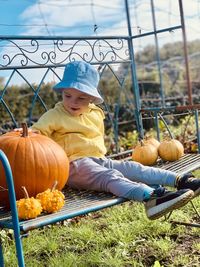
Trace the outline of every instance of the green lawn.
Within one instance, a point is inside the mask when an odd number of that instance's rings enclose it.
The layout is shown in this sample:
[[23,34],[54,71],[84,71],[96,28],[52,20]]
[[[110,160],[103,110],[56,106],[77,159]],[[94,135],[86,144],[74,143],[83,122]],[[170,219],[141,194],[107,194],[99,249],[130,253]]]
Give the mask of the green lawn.
[[[103,267],[125,267],[134,266],[157,267],[161,266],[186,267],[197,267],[200,263],[200,228],[194,228],[182,226],[175,226],[161,219],[154,221],[148,220],[145,214],[143,204],[132,202],[125,203],[96,213],[94,213],[55,225],[46,227],[42,229],[31,231],[28,238],[23,238],[23,243],[26,266],[31,267],[71,267],[69,266],[92,267],[100,266]],[[3,237],[5,252],[6,267],[13,267],[17,266],[12,235],[9,237]],[[172,213],[170,219],[182,221],[192,221],[196,218],[190,202],[185,207]],[[194,204],[200,208],[200,197],[194,200]]]

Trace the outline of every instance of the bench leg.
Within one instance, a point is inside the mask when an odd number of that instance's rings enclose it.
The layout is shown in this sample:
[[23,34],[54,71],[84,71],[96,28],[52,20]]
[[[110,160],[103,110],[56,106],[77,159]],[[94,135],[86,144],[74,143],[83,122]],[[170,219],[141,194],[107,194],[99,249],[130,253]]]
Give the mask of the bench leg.
[[4,263],[3,254],[3,249],[1,239],[0,241],[0,266],[3,267],[4,267]]
[[[190,223],[175,221],[171,221],[172,224],[177,224],[187,226],[193,227],[197,227],[200,228],[200,224],[198,223]],[[200,218],[200,215],[192,200],[190,202],[193,208],[193,209],[195,212],[198,218]]]
[[24,257],[23,254],[23,250],[21,237],[19,231],[18,233],[18,228],[16,232],[15,230],[17,229],[14,229],[14,233],[15,243],[17,255],[18,263],[18,267],[25,267]]
[[[11,167],[6,155],[5,154],[1,149],[0,151],[0,159],[3,165],[6,177],[6,180],[8,188],[9,199],[10,203],[12,220],[14,231],[15,244],[16,248],[17,255],[18,261],[18,265],[19,267],[23,267],[25,266],[24,262],[23,251],[22,245],[20,232],[20,228],[17,210],[16,203],[16,199],[14,187],[13,177]],[[0,250],[1,255],[0,256],[3,262],[3,254],[2,245]]]
[[197,209],[192,201],[191,200],[191,204],[196,214],[199,218],[200,220],[200,215]]
[[[25,267],[23,252],[22,243],[20,235],[18,235],[18,230],[16,233],[14,228],[14,232],[15,244],[16,250],[18,262],[18,267]],[[0,267],[4,267],[5,266],[4,264],[3,247],[1,239],[0,242]]]
[[[198,223],[189,223],[178,221],[170,220],[169,222],[172,224],[177,225],[175,224],[180,225],[182,225],[187,226],[200,228],[200,224]],[[192,200],[190,202],[192,206],[194,211],[199,219],[200,217],[200,215]],[[165,216],[165,220],[168,220],[170,217],[172,213],[171,211],[168,216]]]

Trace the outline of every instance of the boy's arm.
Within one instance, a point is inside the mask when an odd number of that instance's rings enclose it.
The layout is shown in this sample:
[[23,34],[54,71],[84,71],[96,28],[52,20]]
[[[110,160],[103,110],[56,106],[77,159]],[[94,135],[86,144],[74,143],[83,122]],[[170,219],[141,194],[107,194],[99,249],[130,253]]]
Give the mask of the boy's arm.
[[52,133],[56,130],[56,122],[59,122],[59,120],[56,115],[54,111],[53,113],[52,110],[50,111],[48,111],[41,116],[38,121],[31,126],[31,130],[39,132],[41,134],[45,135],[49,137],[51,137]]

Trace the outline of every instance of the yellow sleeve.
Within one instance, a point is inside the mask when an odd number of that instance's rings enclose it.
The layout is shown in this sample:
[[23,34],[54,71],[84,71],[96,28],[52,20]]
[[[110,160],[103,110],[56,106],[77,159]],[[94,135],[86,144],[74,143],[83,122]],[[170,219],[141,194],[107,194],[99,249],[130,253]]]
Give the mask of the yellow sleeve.
[[59,121],[57,111],[56,113],[53,109],[48,111],[41,116],[38,121],[31,126],[31,129],[39,131],[40,133],[49,137],[51,137],[52,133],[57,130],[57,122]]

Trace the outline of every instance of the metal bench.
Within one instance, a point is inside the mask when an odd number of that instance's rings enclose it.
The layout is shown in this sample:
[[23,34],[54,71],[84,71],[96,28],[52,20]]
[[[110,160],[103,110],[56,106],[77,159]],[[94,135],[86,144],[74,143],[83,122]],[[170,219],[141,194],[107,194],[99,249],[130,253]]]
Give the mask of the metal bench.
[[[9,118],[13,122],[11,126],[8,124],[3,130],[18,126],[18,122],[22,120],[22,115],[18,111],[19,118],[15,118],[10,99],[5,99],[8,94],[8,89],[15,75],[27,85],[30,90],[20,97],[21,100],[32,95],[32,101],[28,107],[26,120],[31,124],[38,115],[33,112],[39,105],[42,111],[46,111],[48,106],[41,95],[42,86],[45,81],[49,81],[48,76],[52,74],[53,80],[60,77],[58,70],[64,67],[66,63],[72,60],[86,60],[98,66],[102,78],[104,70],[108,68],[110,73],[116,78],[117,84],[120,88],[119,93],[116,91],[120,99],[122,91],[127,102],[126,105],[131,106],[131,111],[134,116],[130,118],[132,124],[139,131],[143,130],[141,116],[145,109],[141,110],[139,89],[134,54],[133,39],[144,37],[170,31],[182,29],[184,45],[186,41],[183,21],[182,2],[179,0],[180,10],[181,24],[168,28],[156,30],[156,24],[154,31],[136,35],[132,35],[128,4],[125,0],[128,36],[95,36],[97,35],[83,37],[45,36],[1,36],[2,45],[6,48],[1,55],[0,69],[3,77],[8,77],[1,93],[0,98],[1,109],[6,112]],[[84,191],[77,191],[64,188],[66,203],[62,210],[54,214],[47,215],[43,214],[34,220],[20,221],[19,223],[15,202],[15,194],[13,185],[12,174],[8,161],[4,153],[0,150],[0,158],[4,166],[6,174],[9,192],[11,208],[11,212],[6,212],[0,208],[0,228],[13,229],[15,240],[18,262],[19,267],[24,267],[24,262],[23,251],[21,239],[27,232],[33,229],[92,212],[125,202],[126,200],[109,194]],[[154,106],[146,109],[149,119],[152,120],[152,113],[157,129],[157,136],[159,136],[158,118],[158,114],[163,111],[192,110],[195,116],[198,146],[200,151],[200,138],[198,120],[198,113],[199,105],[192,105],[190,88],[188,85],[188,92],[189,106],[173,107],[163,106],[164,100],[162,84],[162,80],[160,76],[161,91],[158,104],[162,102],[162,107],[155,108]],[[191,155],[186,155],[177,162],[169,163],[158,162],[158,166],[169,170],[174,170],[180,173],[185,173],[196,169],[200,167],[200,155],[193,154]],[[118,142],[119,106],[112,110],[111,122],[116,143]],[[115,154],[112,157],[119,159],[126,157],[129,160],[131,151]],[[131,90],[125,88],[125,82],[129,71],[131,76],[132,84]],[[116,64],[125,64],[125,74],[115,72]],[[3,256],[3,250],[0,240],[0,266],[4,265]],[[187,59],[185,55],[187,81],[189,82]],[[157,55],[159,54],[158,47],[156,44]],[[106,111],[109,115],[109,104]],[[32,78],[35,85],[32,85]],[[151,9],[154,10],[153,3]],[[11,46],[11,51],[7,49]],[[160,72],[160,63],[158,66]]]
[[[72,218],[109,207],[110,207],[124,202],[128,200],[118,197],[111,195],[113,194],[95,192],[89,191],[83,191],[73,190],[67,187],[64,188],[63,191],[65,195],[65,204],[63,208],[59,211],[55,213],[51,214],[43,214],[38,217],[34,219],[29,220],[19,221],[17,213],[15,195],[13,184],[13,180],[12,173],[9,163],[6,156],[3,151],[0,150],[0,160],[1,160],[5,170],[9,193],[11,211],[0,210],[0,228],[13,229],[17,254],[18,264],[19,267],[25,266],[23,252],[23,248],[21,238],[26,235],[30,230]],[[200,154],[187,154],[177,161],[176,162],[164,163],[162,161],[158,162],[157,166],[164,169],[175,171],[181,174],[200,168]],[[0,242],[0,266],[3,267],[4,265],[3,252],[2,244]],[[194,224],[193,226],[200,227],[200,224]],[[193,206],[199,217],[200,217],[195,207]],[[126,152],[129,156],[130,151]],[[126,153],[124,151],[123,155]]]

